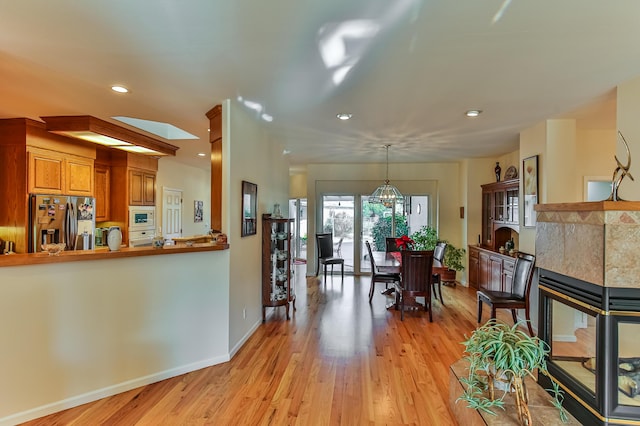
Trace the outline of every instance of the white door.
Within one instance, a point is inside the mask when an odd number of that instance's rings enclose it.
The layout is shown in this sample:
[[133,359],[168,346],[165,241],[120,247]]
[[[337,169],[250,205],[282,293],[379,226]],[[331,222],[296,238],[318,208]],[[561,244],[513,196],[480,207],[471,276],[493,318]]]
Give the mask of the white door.
[[163,236],[168,239],[171,238],[180,237],[182,232],[182,190],[163,188]]

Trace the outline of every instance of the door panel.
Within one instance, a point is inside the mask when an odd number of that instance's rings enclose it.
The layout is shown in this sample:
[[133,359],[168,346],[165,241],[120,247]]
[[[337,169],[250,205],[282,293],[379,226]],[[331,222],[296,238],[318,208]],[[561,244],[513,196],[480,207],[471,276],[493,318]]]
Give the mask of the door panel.
[[182,207],[182,191],[164,188],[163,191],[163,236],[166,238],[173,238],[180,237],[182,233],[181,219]]

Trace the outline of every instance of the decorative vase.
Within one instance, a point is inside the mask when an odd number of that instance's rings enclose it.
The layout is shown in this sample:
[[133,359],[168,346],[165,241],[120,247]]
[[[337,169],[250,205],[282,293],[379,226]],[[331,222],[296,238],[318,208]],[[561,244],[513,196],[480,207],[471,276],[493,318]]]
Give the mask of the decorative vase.
[[109,227],[109,231],[107,239],[108,246],[110,251],[119,251],[122,241],[122,234],[120,228],[116,226]]

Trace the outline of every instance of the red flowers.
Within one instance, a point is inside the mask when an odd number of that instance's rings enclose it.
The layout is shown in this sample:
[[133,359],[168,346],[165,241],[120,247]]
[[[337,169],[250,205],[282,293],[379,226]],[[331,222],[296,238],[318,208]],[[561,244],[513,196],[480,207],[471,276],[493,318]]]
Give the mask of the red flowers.
[[405,249],[410,250],[412,245],[415,243],[411,238],[405,235],[398,238],[396,238],[396,245],[399,249],[403,250]]

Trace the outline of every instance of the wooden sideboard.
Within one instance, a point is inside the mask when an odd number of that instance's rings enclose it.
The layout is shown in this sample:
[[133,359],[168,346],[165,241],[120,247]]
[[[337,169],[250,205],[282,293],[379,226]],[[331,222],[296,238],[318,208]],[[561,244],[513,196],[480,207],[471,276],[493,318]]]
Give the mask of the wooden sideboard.
[[471,287],[478,289],[485,289],[497,291],[509,291],[511,290],[515,258],[511,256],[476,246],[468,246],[469,258],[469,263],[468,280]]

